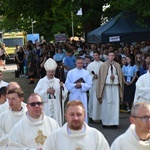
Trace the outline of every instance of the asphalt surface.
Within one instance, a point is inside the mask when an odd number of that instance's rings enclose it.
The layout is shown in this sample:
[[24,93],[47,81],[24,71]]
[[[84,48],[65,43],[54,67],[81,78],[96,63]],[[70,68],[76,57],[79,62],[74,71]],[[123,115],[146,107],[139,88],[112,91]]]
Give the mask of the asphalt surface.
[[130,124],[129,118],[130,114],[128,113],[124,113],[120,112],[120,118],[119,116],[120,120],[119,118],[120,123],[118,128],[103,128],[101,123],[100,122],[100,121],[95,122],[93,123],[89,123],[89,126],[93,127],[97,129],[104,135],[107,140],[110,146],[114,140],[120,135],[126,131]]
[[16,64],[10,63],[8,64],[6,64],[6,69],[3,69],[2,65],[1,67],[0,65],[0,70],[2,70],[4,72],[8,72],[15,71],[17,68]]

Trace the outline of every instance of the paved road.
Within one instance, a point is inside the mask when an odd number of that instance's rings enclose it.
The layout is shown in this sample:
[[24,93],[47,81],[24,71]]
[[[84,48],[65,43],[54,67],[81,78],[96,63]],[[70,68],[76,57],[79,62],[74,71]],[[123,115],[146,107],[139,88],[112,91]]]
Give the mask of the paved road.
[[2,65],[1,67],[0,65],[0,70],[5,71],[3,72],[7,71],[11,71],[9,72],[14,71],[18,68],[17,67],[16,64],[10,63],[12,64],[6,64],[6,69],[3,69]]
[[109,129],[111,128],[106,129],[102,128],[102,124],[101,126],[100,122],[93,123],[89,123],[90,126],[96,128],[103,133],[103,134],[107,140],[110,145],[112,144],[112,143],[115,139],[117,137],[126,131],[130,124],[129,119],[130,114],[128,113],[120,113],[120,124],[118,128],[116,130],[115,128],[111,129],[113,128]]
[[[90,126],[95,128],[102,132],[103,134],[106,138],[109,144],[111,145],[115,138],[117,137],[126,131],[130,124],[129,119],[129,115],[128,113],[124,113],[120,112],[120,124],[118,129],[103,129],[101,124],[99,123],[101,122],[89,123]],[[3,69],[1,65],[0,68],[0,70],[4,71],[5,73],[5,71],[14,72],[17,68],[15,64],[7,64],[6,67],[6,69]]]

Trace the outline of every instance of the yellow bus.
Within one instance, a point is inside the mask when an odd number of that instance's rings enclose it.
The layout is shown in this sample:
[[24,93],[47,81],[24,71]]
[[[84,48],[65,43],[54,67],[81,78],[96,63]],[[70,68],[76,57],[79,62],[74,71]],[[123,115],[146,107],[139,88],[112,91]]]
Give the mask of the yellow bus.
[[22,31],[23,32],[17,31],[19,32],[9,32],[5,33],[4,31],[3,36],[3,42],[5,45],[5,49],[7,53],[9,56],[8,60],[9,59],[11,60],[14,59],[14,56],[16,45],[21,46],[23,46],[25,44],[26,40],[26,32]]

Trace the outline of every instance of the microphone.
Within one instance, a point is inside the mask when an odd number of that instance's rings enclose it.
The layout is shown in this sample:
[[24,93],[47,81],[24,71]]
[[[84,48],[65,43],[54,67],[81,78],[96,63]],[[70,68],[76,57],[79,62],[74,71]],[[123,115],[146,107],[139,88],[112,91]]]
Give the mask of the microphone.
[[97,73],[96,75],[94,71],[92,71],[90,72],[94,75],[94,79],[97,79],[98,78]]
[[93,71],[90,72],[94,75],[95,75],[95,72]]

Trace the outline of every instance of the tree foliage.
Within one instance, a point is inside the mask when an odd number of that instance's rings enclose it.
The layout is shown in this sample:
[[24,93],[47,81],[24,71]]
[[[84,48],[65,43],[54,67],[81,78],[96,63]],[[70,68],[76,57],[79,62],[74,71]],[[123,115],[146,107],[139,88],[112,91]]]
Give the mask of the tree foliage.
[[[65,28],[67,22],[65,21],[67,20],[64,15],[62,9],[63,11],[63,3],[68,0],[61,1],[63,0],[58,0],[54,1],[48,0],[40,1],[42,0],[22,0],[24,1],[16,0],[1,0],[1,4],[3,4],[3,11],[1,11],[1,15],[4,15],[3,20],[1,23],[1,27],[5,30],[15,29],[17,28],[26,30],[26,31],[31,33],[31,26],[32,22],[30,21],[35,21],[37,22],[33,24],[34,26],[34,31],[42,34],[48,37],[52,37],[54,34],[53,32],[55,32],[55,34],[59,31],[62,32],[66,30]],[[64,19],[63,26],[61,26],[62,22]],[[54,28],[57,28],[57,32],[56,33],[56,29]],[[56,24],[57,21],[57,26]],[[53,26],[56,25],[55,27]]]
[[149,8],[150,4],[150,0],[110,0],[109,5],[110,3],[110,7],[109,7],[106,12],[107,15],[112,17],[113,14],[113,16],[115,15],[122,11],[130,11],[136,13],[139,17],[140,18],[150,17],[150,10]]
[[[91,0],[93,1],[85,0],[42,0],[44,1],[38,0],[22,0],[24,1],[16,0],[0,0],[0,5],[3,6],[0,12],[0,13],[3,17],[3,21],[0,23],[0,27],[4,29],[5,30],[15,29],[17,28],[25,30],[28,32],[31,32],[31,19],[37,22],[34,25],[34,32],[38,32],[45,36],[50,37],[57,33],[65,33],[69,35],[67,36],[71,36],[72,20],[71,11],[73,14],[74,27],[75,35],[79,35],[81,36],[84,32],[88,32],[96,27],[100,25],[100,20],[102,12],[102,7],[104,3],[103,1],[97,1]],[[83,8],[83,15],[81,16],[77,16],[78,9]]]
[[[74,27],[75,35],[81,36],[84,32],[85,34],[101,25],[101,19],[104,15],[110,18],[119,13],[123,10],[129,10],[134,12],[138,14],[139,18],[148,17],[150,16],[150,12],[149,8],[150,4],[150,0],[97,0],[99,1],[91,0],[42,0],[44,1],[38,0],[0,0],[0,7],[1,5],[0,14],[4,18],[0,23],[0,28],[6,30],[17,29],[21,29],[31,33],[31,28],[32,20],[37,22],[33,24],[34,26],[34,32],[39,33],[47,39],[52,39],[54,36],[54,34],[61,33],[65,33],[69,36],[73,35],[71,32],[72,26],[72,20],[74,23]],[[105,5],[110,3],[110,7],[104,12],[102,9],[103,5]],[[82,16],[75,15],[81,7],[82,9]],[[72,11],[73,16],[70,15]]]

